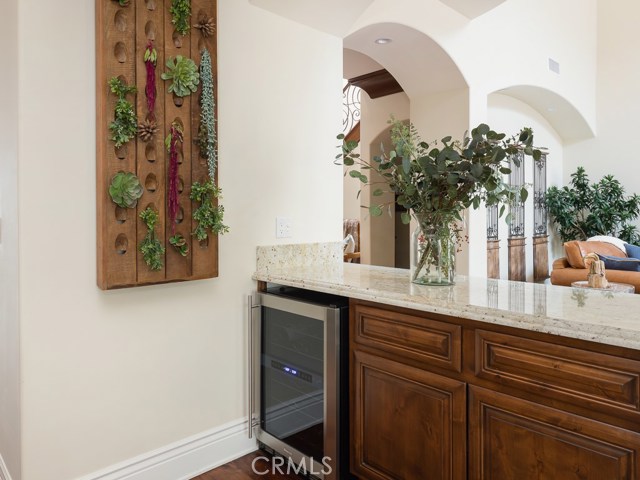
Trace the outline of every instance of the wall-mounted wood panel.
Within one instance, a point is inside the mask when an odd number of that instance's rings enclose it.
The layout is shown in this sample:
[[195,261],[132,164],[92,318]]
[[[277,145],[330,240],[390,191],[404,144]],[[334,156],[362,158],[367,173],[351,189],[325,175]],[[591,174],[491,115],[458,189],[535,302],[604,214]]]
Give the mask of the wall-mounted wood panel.
[[[171,0],[131,0],[122,6],[118,0],[96,0],[97,116],[96,120],[97,162],[97,262],[98,284],[102,290],[158,283],[218,277],[218,238],[209,232],[208,240],[199,242],[191,235],[196,225],[191,213],[197,208],[189,198],[193,181],[205,182],[208,178],[207,162],[194,140],[200,127],[201,82],[196,93],[181,99],[168,92],[169,81],[164,81],[159,77],[166,69],[166,59],[180,55],[191,58],[199,67],[203,48],[208,49],[212,61],[214,96],[217,106],[217,39],[216,28],[207,35],[194,26],[205,17],[217,28],[217,2],[213,0],[191,0],[191,28],[184,36],[177,33],[172,23]],[[150,40],[157,51],[155,119],[158,127],[157,133],[147,143],[137,137],[118,149],[110,138],[109,124],[113,121],[116,98],[109,90],[108,80],[118,76],[128,84],[137,86],[137,93],[128,95],[127,100],[134,104],[139,124],[148,118],[148,112],[145,92],[146,78],[144,54]],[[174,231],[169,221],[167,204],[169,156],[164,142],[173,121],[180,122],[184,131],[184,141],[179,152],[179,206],[175,229],[189,243],[189,253],[184,257],[168,242]],[[150,270],[138,248],[148,231],[138,214],[151,205],[159,214],[156,233],[166,250],[162,270]],[[114,175],[120,171],[136,173],[145,191],[134,210],[116,207],[109,195],[109,186]]]

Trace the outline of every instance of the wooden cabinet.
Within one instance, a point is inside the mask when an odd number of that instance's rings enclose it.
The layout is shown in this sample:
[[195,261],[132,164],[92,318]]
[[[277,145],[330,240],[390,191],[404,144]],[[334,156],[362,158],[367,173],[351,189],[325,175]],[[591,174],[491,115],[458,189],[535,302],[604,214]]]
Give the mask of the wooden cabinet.
[[426,470],[432,479],[462,480],[466,478],[466,387],[464,383],[370,354],[355,351],[353,358],[353,376],[354,414],[352,418],[352,473],[359,477],[380,480],[386,479],[424,480]]
[[352,300],[350,339],[351,389],[351,472],[360,479],[439,480],[457,479],[491,480],[640,480],[640,352],[443,316]]
[[585,480],[627,480],[640,478],[640,434],[551,408],[477,387],[469,386],[469,479],[498,480],[512,479],[525,480]]

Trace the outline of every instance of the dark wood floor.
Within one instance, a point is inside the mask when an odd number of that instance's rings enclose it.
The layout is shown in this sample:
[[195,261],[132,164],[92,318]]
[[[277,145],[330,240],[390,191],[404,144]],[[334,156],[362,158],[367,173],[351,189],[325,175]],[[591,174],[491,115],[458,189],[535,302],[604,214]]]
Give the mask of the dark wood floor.
[[[270,457],[263,452],[258,450],[258,451],[244,456],[236,460],[205,473],[194,478],[193,480],[305,480],[302,476],[283,474],[276,472],[272,475],[272,463],[260,458],[255,461],[255,467],[257,472],[263,472],[267,471],[270,473],[263,475],[259,475],[252,470],[252,462],[258,457]],[[282,470],[284,473],[285,469],[283,466]]]

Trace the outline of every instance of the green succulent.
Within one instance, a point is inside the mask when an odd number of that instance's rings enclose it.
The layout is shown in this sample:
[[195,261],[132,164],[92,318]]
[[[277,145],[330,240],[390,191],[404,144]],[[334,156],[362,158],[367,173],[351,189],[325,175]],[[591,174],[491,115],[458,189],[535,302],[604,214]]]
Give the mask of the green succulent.
[[177,252],[184,257],[189,253],[189,246],[185,238],[181,234],[177,234],[169,238],[169,243],[176,248]]
[[139,247],[140,252],[143,254],[143,258],[146,264],[154,271],[161,270],[163,266],[163,257],[165,253],[165,249],[157,237],[155,231],[155,226],[158,220],[158,212],[149,207],[148,207],[138,215],[145,224],[148,230]]
[[190,28],[191,6],[191,0],[173,0],[169,11],[172,15],[172,24],[174,25],[177,32],[182,35],[186,35]]
[[168,89],[168,93],[174,93],[179,97],[185,97],[196,91],[199,83],[199,76],[198,68],[194,61],[189,58],[178,55],[175,58],[171,57],[167,60],[166,64],[168,71],[160,75],[163,80],[173,80]]
[[136,137],[138,125],[136,113],[133,104],[126,99],[126,95],[131,94],[136,92],[136,86],[127,86],[123,81],[116,77],[109,79],[109,84],[111,92],[118,97],[115,106],[114,117],[114,121],[110,123],[109,128],[112,134],[111,138],[115,143],[116,148],[119,148],[126,143]]
[[138,200],[143,195],[143,188],[139,180],[136,175],[130,172],[118,172],[113,178],[109,189],[109,193],[114,203],[123,208],[135,208]]
[[224,206],[214,204],[215,199],[219,198],[221,194],[220,189],[216,187],[211,179],[204,183],[193,182],[190,197],[191,200],[201,204],[193,213],[193,219],[199,223],[192,234],[200,241],[207,240],[209,230],[214,234],[223,234],[228,232],[229,228],[223,223],[224,211]]

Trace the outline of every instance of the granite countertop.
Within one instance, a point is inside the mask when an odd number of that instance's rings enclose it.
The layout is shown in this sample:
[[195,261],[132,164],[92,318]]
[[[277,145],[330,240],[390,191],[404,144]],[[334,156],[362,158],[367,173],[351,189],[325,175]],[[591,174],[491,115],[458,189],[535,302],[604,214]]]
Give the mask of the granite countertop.
[[346,263],[342,263],[340,243],[297,246],[299,248],[258,247],[258,267],[252,279],[340,295],[347,297],[507,326],[640,350],[640,295],[576,288],[471,277],[457,276],[455,286],[421,286],[410,283],[408,270]]

